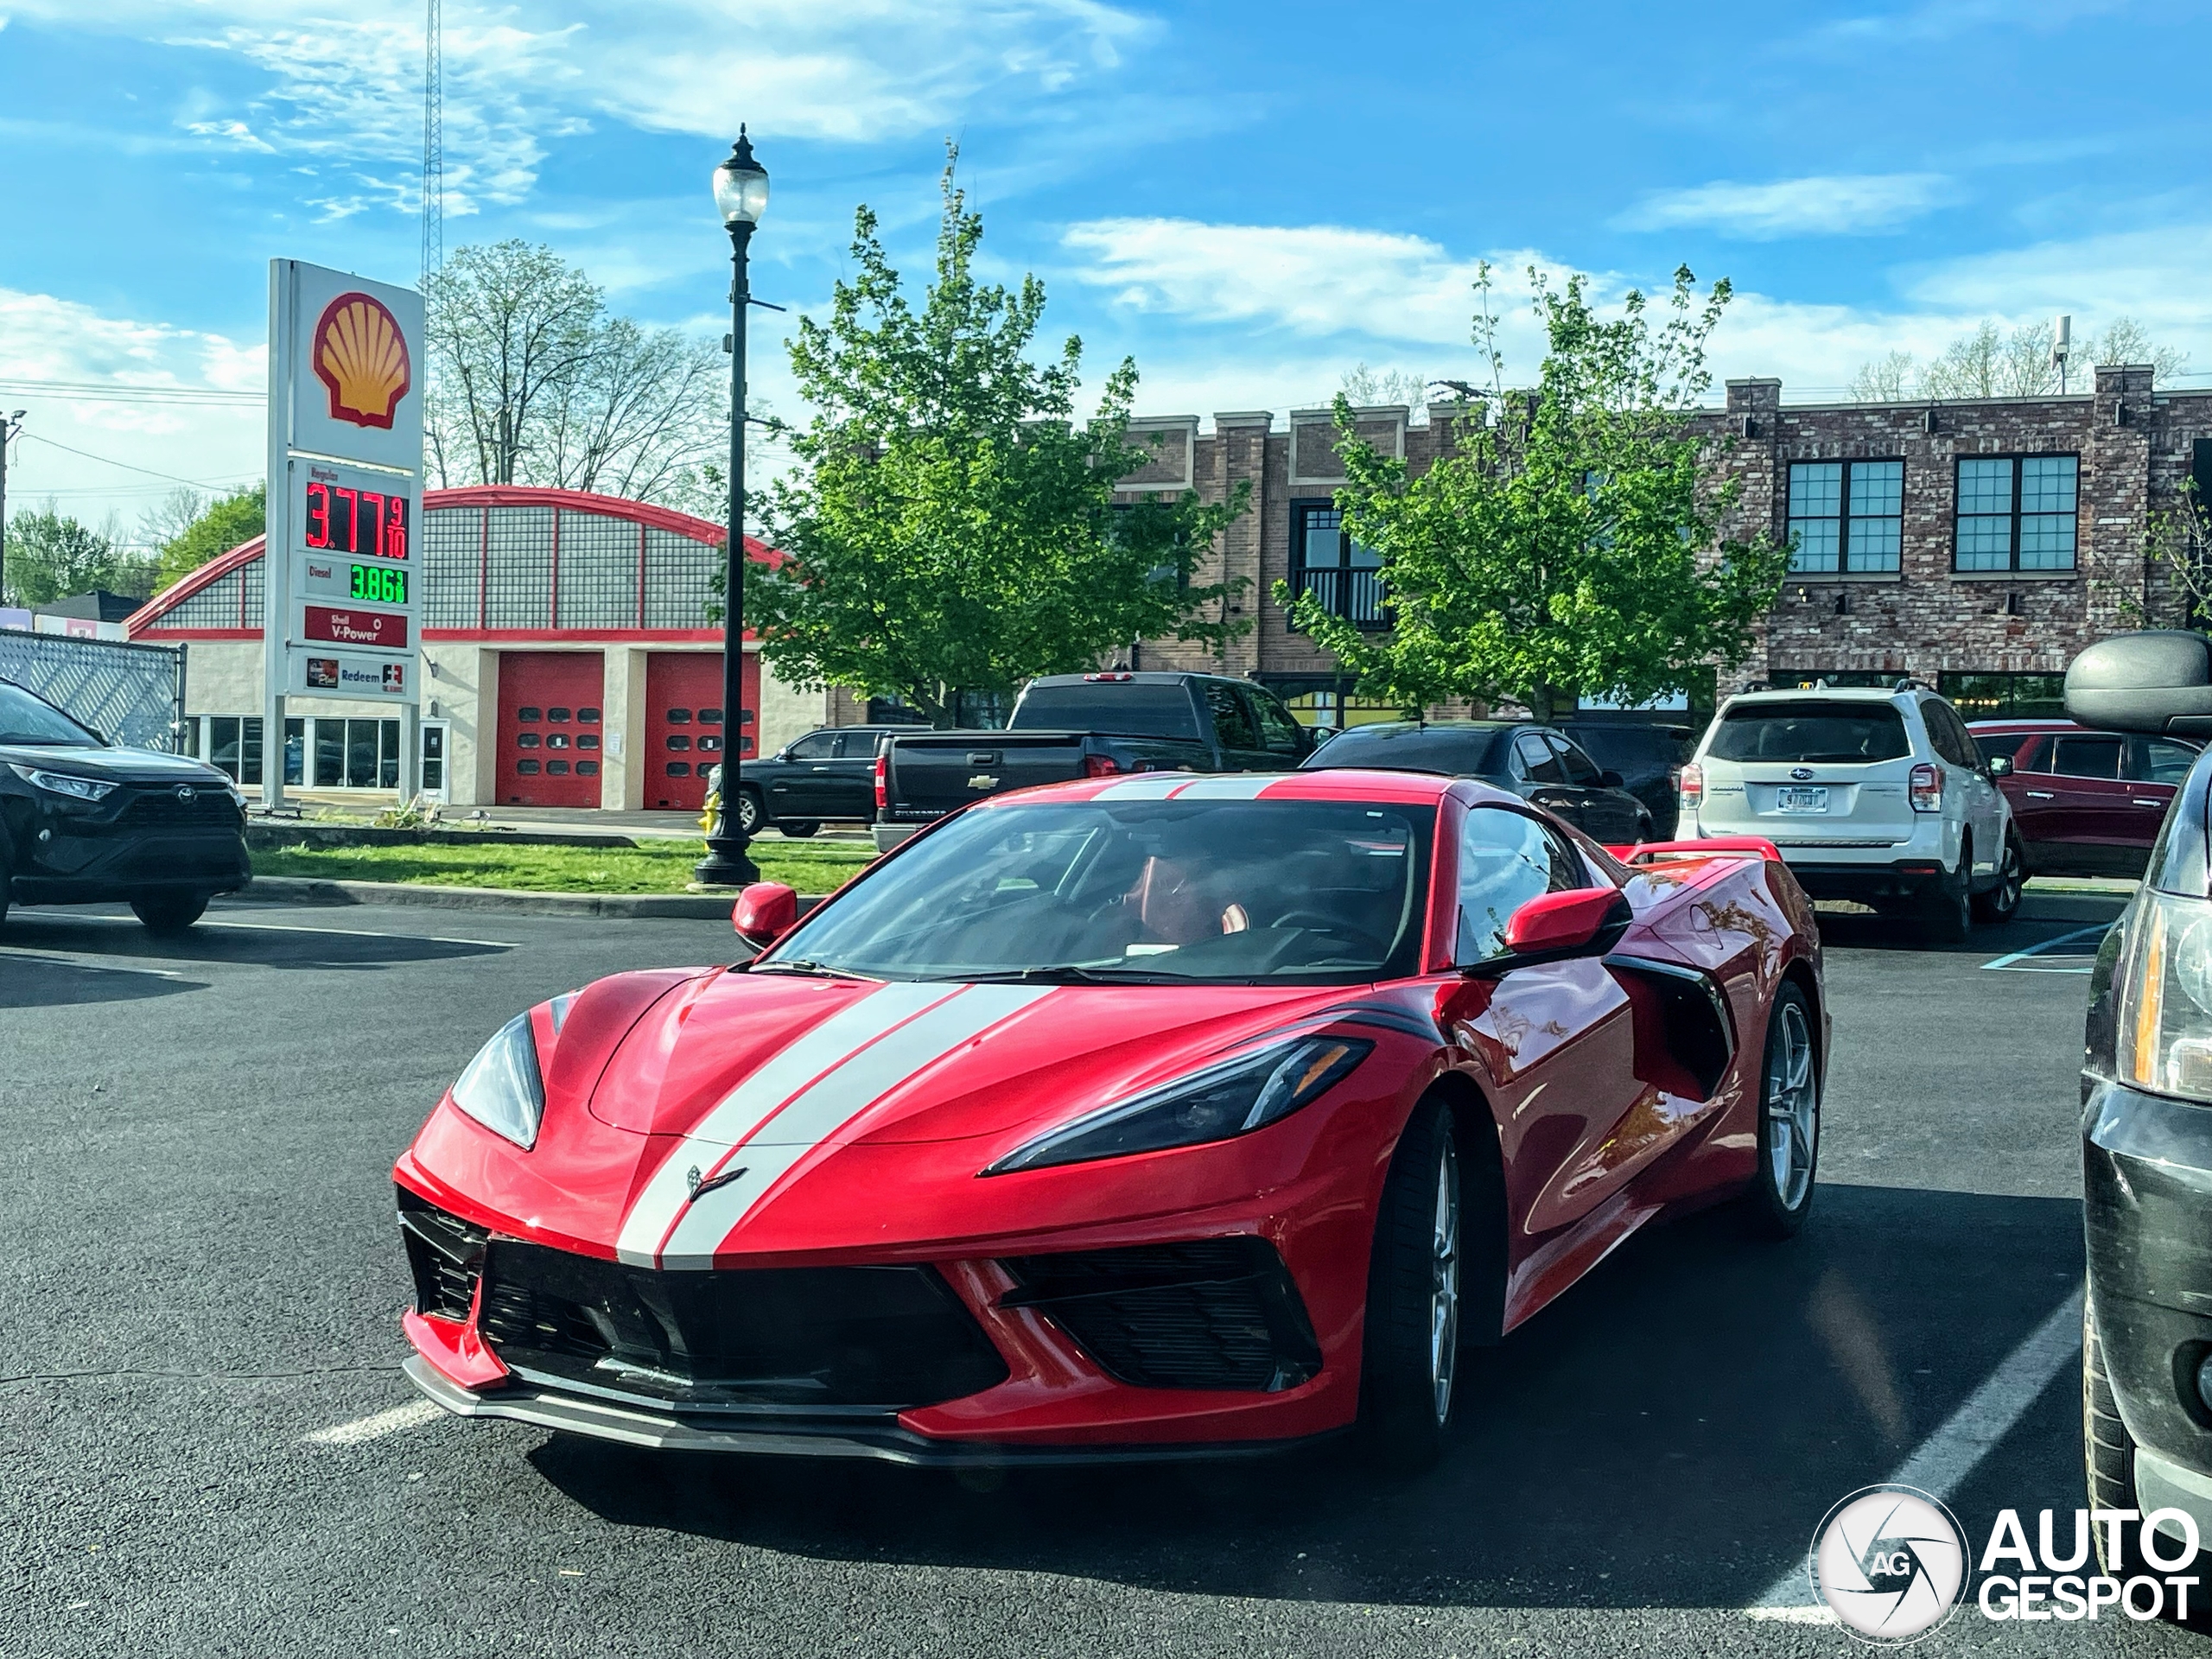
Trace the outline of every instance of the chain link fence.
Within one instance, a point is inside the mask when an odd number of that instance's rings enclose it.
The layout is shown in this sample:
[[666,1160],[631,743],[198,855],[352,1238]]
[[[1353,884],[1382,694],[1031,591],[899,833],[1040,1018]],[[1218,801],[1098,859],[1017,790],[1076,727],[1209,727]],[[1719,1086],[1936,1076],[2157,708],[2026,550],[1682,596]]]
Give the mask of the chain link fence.
[[184,700],[185,652],[179,648],[10,631],[0,631],[0,679],[14,682],[59,707],[76,719],[101,731],[114,744],[151,750],[173,751]]

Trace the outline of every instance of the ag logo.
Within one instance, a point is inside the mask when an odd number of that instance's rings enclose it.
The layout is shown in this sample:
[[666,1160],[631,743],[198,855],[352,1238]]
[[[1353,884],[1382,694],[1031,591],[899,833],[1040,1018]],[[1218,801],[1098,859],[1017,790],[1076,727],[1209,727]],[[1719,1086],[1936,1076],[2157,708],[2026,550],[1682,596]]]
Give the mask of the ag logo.
[[1808,1564],[1814,1592],[1836,1615],[1847,1630],[1872,1644],[1901,1645],[1915,1641],[1947,1622],[1959,1605],[1967,1575],[1967,1557],[1961,1529],[1939,1500],[1910,1487],[1881,1484],[1852,1493],[1831,1510],[1816,1531]]
[[326,308],[314,331],[312,348],[315,372],[328,392],[330,417],[367,428],[392,429],[397,405],[411,387],[411,362],[404,333],[390,309],[372,296],[356,291],[340,295]]

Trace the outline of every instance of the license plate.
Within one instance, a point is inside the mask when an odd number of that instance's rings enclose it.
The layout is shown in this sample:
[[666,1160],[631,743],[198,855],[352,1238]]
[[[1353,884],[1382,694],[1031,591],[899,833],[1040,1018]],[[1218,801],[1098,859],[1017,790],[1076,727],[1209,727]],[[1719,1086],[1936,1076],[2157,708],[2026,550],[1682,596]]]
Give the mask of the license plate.
[[1783,812],[1824,812],[1827,811],[1828,791],[1826,787],[1802,788],[1782,787],[1777,791],[1777,810]]

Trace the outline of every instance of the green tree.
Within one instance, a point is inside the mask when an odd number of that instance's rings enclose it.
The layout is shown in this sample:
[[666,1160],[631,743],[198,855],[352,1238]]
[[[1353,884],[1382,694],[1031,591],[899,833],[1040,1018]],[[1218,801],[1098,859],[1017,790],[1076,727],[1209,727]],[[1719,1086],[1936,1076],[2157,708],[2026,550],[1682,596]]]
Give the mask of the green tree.
[[798,384],[813,414],[791,437],[794,469],[769,491],[768,533],[789,561],[748,578],[747,620],[761,632],[765,653],[786,679],[897,696],[940,725],[950,722],[959,690],[1006,690],[1038,674],[1080,671],[1140,638],[1173,637],[1217,644],[1249,626],[1224,616],[1239,583],[1197,584],[1197,563],[1217,533],[1244,510],[1244,498],[1205,506],[1189,492],[1117,508],[1113,486],[1148,460],[1126,430],[1138,374],[1127,359],[1107,378],[1094,416],[1074,422],[1082,346],[1071,335],[1056,360],[1040,365],[1027,356],[1046,302],[1042,283],[1027,276],[1017,291],[979,283],[973,270],[982,226],[956,187],[950,145],[934,276],[918,312],[910,306],[866,206],[856,212],[852,280],[837,283],[827,321],[803,318],[789,351]]
[[1698,402],[1710,383],[1704,347],[1731,295],[1723,280],[1700,302],[1688,269],[1676,271],[1669,315],[1656,327],[1643,294],[1629,293],[1621,317],[1603,321],[1591,308],[1580,276],[1558,291],[1531,270],[1548,350],[1534,391],[1503,391],[1484,266],[1474,338],[1492,364],[1495,402],[1455,419],[1452,448],[1418,476],[1357,439],[1349,402],[1339,397],[1335,414],[1349,481],[1337,494],[1350,536],[1378,553],[1390,632],[1378,638],[1326,613],[1310,594],[1295,599],[1295,622],[1359,677],[1362,690],[1414,710],[1443,700],[1517,698],[1544,721],[1584,692],[1634,702],[1687,689],[1706,664],[1741,662],[1787,571],[1788,551],[1762,534],[1749,543],[1720,539],[1718,528],[1739,493],[1711,440],[1698,430]]
[[114,523],[99,531],[59,512],[50,502],[41,511],[16,513],[9,519],[5,540],[4,603],[28,607],[46,605],[67,597],[99,590],[141,597],[151,589],[151,563],[120,543]]
[[[240,544],[264,532],[266,519],[266,482],[260,482],[206,503],[192,518],[160,545],[155,592],[162,591],[197,569]],[[174,501],[163,511],[180,518],[181,503]]]
[[[1935,398],[1959,399],[2048,395],[2060,391],[2061,373],[2050,357],[2051,334],[2049,323],[2025,323],[2006,331],[1986,319],[1972,333],[1956,338],[1925,365],[1901,349],[1862,365],[1853,382],[1853,397],[1866,401],[1900,401]],[[2069,391],[2082,392],[2093,390],[2094,369],[2099,365],[2149,364],[2158,383],[2170,382],[2187,363],[2187,352],[2156,343],[2134,319],[2118,316],[2100,334],[2085,334],[2072,349],[2065,381]]]

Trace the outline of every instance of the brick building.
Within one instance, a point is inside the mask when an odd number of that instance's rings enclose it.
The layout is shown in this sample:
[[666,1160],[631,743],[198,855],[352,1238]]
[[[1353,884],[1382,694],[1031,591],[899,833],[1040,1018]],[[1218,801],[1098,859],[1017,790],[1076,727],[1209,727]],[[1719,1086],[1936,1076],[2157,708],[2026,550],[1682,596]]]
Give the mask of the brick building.
[[[1752,658],[1718,689],[1758,678],[1873,682],[1909,674],[1940,686],[1971,715],[2055,710],[2060,675],[2075,652],[2106,634],[2171,619],[2175,607],[2144,551],[2151,515],[2176,507],[2190,475],[2212,500],[2212,391],[2154,391],[2148,366],[2099,367],[2092,391],[2022,399],[1786,405],[1777,379],[1733,380],[1707,423],[1745,486],[1729,534],[1801,537],[1796,564]],[[1205,433],[1197,416],[1154,417],[1134,424],[1157,457],[1126,490],[1192,488],[1213,501],[1249,480],[1252,510],[1226,531],[1199,572],[1203,582],[1243,576],[1248,586],[1230,613],[1249,614],[1256,626],[1220,652],[1172,641],[1142,643],[1140,664],[1249,674],[1276,690],[1304,719],[1322,726],[1389,715],[1389,709],[1361,704],[1328,654],[1294,631],[1272,591],[1279,579],[1367,626],[1383,623],[1374,557],[1341,535],[1331,495],[1343,479],[1328,410],[1300,410],[1281,428],[1268,411],[1224,411]],[[1421,472],[1449,439],[1451,406],[1434,406],[1425,425],[1395,405],[1357,411],[1362,435]]]

